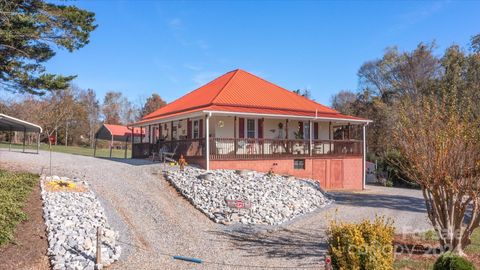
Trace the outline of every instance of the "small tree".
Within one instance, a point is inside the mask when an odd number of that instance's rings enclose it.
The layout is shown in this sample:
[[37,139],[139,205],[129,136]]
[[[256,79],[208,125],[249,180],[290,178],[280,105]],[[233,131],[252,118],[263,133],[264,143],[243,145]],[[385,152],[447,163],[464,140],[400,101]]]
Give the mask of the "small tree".
[[[399,107],[398,119],[393,136],[397,146],[403,158],[394,161],[410,179],[420,185],[426,204],[428,215],[444,249],[454,251],[464,256],[463,249],[469,243],[472,231],[480,225],[480,127],[478,119],[473,112],[474,105],[467,99],[458,100],[451,91],[444,95],[432,95],[403,101]],[[472,216],[466,218],[467,213]]]
[[145,102],[141,110],[141,117],[143,117],[157,110],[162,107],[163,107],[167,104],[158,94],[154,93],[145,101]]

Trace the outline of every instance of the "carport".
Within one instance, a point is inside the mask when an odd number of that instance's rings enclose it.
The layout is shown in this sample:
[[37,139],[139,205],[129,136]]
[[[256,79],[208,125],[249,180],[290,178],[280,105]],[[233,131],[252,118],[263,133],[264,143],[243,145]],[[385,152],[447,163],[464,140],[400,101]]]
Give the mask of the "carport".
[[37,133],[37,150],[36,152],[38,155],[40,143],[40,135],[42,132],[42,128],[35,124],[16,118],[4,114],[0,114],[0,131],[4,131],[9,132],[10,139],[9,140],[9,151],[11,151],[12,141],[13,132],[23,132],[23,152],[25,152],[26,140],[26,133]]
[[[125,142],[125,158],[127,158],[127,154],[128,142],[132,140],[132,129],[126,126],[110,124],[103,124],[96,133],[95,135],[94,152],[94,156],[96,156],[97,140],[105,140],[110,141],[110,159],[112,156],[113,142],[116,141]],[[142,137],[144,136],[141,128],[134,128],[133,135],[137,137]]]

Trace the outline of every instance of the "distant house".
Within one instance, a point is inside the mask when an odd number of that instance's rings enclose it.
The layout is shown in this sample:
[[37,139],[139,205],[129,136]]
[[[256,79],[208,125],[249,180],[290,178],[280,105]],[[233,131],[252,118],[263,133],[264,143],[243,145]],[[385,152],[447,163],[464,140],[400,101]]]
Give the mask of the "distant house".
[[133,145],[133,158],[144,158],[161,149],[174,152],[178,155],[183,154],[190,163],[195,163],[206,169],[247,169],[267,172],[271,170],[275,173],[305,178],[317,179],[324,189],[362,189],[365,179],[365,147],[364,139],[365,127],[371,120],[346,115],[276,85],[245,71],[238,69],[221,76],[152,113],[132,125],[146,129],[146,136]]

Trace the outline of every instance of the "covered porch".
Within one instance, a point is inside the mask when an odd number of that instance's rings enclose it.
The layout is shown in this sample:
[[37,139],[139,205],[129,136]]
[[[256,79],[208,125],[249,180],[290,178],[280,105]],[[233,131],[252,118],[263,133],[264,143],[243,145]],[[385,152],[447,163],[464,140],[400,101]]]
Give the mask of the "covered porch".
[[160,151],[174,152],[178,158],[181,154],[191,163],[198,163],[209,169],[209,160],[252,160],[315,157],[340,157],[353,156],[362,157],[365,152],[365,122],[352,119],[332,119],[316,117],[306,117],[245,114],[240,113],[207,112],[178,119],[164,119],[139,125],[147,133],[138,140],[134,140],[133,149],[133,158],[146,158]]

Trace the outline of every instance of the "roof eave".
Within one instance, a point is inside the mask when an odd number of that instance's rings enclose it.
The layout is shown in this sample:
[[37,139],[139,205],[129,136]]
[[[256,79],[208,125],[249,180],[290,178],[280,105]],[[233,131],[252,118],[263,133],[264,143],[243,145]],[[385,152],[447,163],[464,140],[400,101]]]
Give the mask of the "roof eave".
[[356,119],[348,118],[330,117],[308,116],[297,115],[281,114],[269,114],[241,112],[227,111],[205,110],[204,109],[203,113],[220,114],[230,114],[250,116],[263,116],[268,117],[291,118],[301,119],[318,120],[340,121],[345,122],[353,122],[364,123],[368,124],[374,121],[367,119]]

